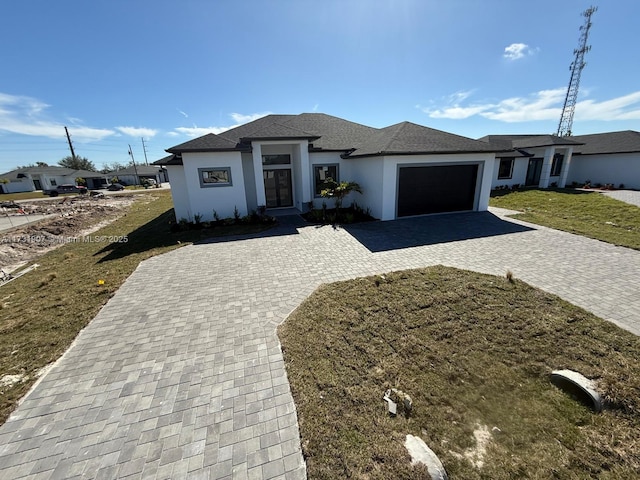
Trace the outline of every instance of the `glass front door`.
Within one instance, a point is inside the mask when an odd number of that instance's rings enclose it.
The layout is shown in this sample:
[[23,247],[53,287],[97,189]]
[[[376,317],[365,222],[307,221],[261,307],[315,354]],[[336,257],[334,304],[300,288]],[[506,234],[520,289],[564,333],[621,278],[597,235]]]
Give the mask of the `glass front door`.
[[289,207],[293,206],[293,195],[292,188],[291,169],[265,169],[263,172],[267,208],[272,208]]
[[536,186],[539,184],[543,163],[543,158],[530,158],[526,177],[525,184],[527,186]]

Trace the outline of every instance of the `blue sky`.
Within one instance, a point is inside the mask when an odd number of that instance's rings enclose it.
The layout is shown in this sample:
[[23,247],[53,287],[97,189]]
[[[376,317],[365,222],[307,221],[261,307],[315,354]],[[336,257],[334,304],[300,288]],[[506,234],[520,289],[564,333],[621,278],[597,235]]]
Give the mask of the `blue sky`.
[[640,130],[640,3],[636,0],[540,0],[235,0],[23,0],[2,2],[3,27],[0,31],[0,172],[39,160],[53,165],[69,153],[63,127],[68,126],[77,154],[91,159],[99,168],[106,163],[127,163],[130,143],[137,163],[144,161],[141,137],[145,139],[149,162],[166,155],[164,149],[211,131],[215,133],[268,113],[322,112],[379,128],[406,120],[473,138],[489,134],[520,133],[552,133],[556,131],[585,8],[597,4],[589,39],[592,49],[587,55],[573,131],[574,135],[627,129]]

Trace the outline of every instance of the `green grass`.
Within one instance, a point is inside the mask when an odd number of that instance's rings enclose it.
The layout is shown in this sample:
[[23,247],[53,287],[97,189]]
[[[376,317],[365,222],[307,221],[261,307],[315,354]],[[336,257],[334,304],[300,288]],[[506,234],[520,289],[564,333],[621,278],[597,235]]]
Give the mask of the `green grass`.
[[[173,217],[170,191],[160,191],[141,196],[130,208],[126,215],[90,236],[127,236],[127,243],[72,243],[50,252],[37,259],[38,269],[0,287],[0,375],[25,375],[29,380],[10,387],[0,387],[0,423],[4,422],[19,400],[35,381],[38,370],[57,359],[66,350],[82,328],[93,318],[142,260],[198,240],[216,236],[251,233],[265,229],[265,227],[246,225],[222,227],[206,230],[169,233],[169,223]],[[103,279],[103,286],[97,283]]]
[[568,189],[550,189],[548,190],[523,190],[505,193],[501,192],[494,192],[490,201],[491,206],[515,210],[523,212],[513,217],[518,219],[626,247],[640,250],[640,208],[608,197],[599,193]]
[[[640,342],[639,338],[574,306],[519,281],[442,267],[436,267],[353,280],[322,286],[297,309],[279,328],[286,366],[300,422],[303,449],[310,479],[358,478],[363,479],[428,478],[423,467],[413,467],[403,444],[407,434],[419,435],[439,456],[452,479],[581,478],[625,479],[640,478]],[[600,388],[612,402],[613,408],[597,415],[549,383],[550,371],[564,368],[574,369],[600,382]],[[413,397],[413,410],[410,416],[389,417],[383,398],[386,388],[398,388]],[[473,430],[491,432],[482,468],[466,458],[477,446]]]

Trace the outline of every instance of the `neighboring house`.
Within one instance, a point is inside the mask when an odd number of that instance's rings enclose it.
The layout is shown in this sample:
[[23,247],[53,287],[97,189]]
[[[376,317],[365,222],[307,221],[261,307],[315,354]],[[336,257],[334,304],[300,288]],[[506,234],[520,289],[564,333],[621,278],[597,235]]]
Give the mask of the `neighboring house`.
[[92,189],[102,188],[107,185],[107,180],[106,176],[97,172],[93,172],[84,170],[77,170],[64,167],[54,166],[39,166],[37,167],[26,167],[13,170],[0,175],[0,179],[6,179],[9,183],[0,183],[0,190],[3,193],[10,193],[27,192],[39,190],[48,190],[53,189],[59,185],[68,184],[76,184],[76,178],[84,178],[87,188]]
[[575,136],[571,138],[584,144],[583,146],[576,148],[569,174],[568,181],[583,184],[589,179],[592,186],[598,184],[612,184],[617,188],[622,184],[625,188],[640,189],[640,132],[628,130],[624,131]]
[[171,155],[153,163],[167,167],[171,182],[176,218],[192,220],[199,214],[203,220],[212,220],[214,211],[222,218],[232,216],[235,208],[241,216],[264,205],[267,209],[290,208],[305,212],[311,205],[319,209],[325,200],[319,195],[326,178],[357,182],[362,188],[362,195],[352,194],[350,198],[379,219],[388,220],[407,216],[458,211],[479,211],[487,209],[497,148],[487,143],[406,122],[379,129],[366,126],[324,114],[307,113],[298,115],[270,115],[216,135],[212,133],[167,149]]
[[489,135],[478,139],[504,151],[498,154],[492,179],[492,188],[506,186],[511,187],[515,185],[545,188],[552,186],[564,187],[571,169],[574,150],[583,144],[574,137],[569,138],[552,135]]
[[168,177],[164,168],[158,165],[136,165],[136,167],[131,166],[123,169],[112,171],[106,174],[110,181],[114,177],[118,177],[118,182],[124,185],[139,185],[141,179],[151,179],[155,180],[157,184],[168,182]]

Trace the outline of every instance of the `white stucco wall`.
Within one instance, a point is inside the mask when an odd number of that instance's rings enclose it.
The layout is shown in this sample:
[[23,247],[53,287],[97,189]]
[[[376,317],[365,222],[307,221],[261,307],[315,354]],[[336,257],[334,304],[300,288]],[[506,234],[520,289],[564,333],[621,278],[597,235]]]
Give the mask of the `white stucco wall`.
[[340,171],[341,180],[353,181],[359,184],[362,189],[363,194],[352,194],[351,199],[355,201],[364,208],[369,208],[371,214],[374,218],[381,219],[383,214],[383,157],[366,157],[364,158],[353,158],[345,160],[343,164],[345,168]]
[[[314,165],[338,165],[338,181],[356,181],[347,174],[349,173],[346,165],[346,161],[340,158],[340,152],[313,152],[309,154],[310,167],[307,174],[310,187],[310,201],[313,201],[314,208],[321,208],[323,201],[326,201],[328,208],[333,208],[333,201],[325,199],[321,197],[315,197],[315,188]],[[347,199],[344,204],[348,205],[351,203],[351,199]],[[350,198],[355,198],[357,202],[359,200],[354,197]],[[355,194],[356,198],[359,194]]]
[[173,201],[176,220],[177,222],[184,218],[185,219],[193,218],[189,201],[189,196],[187,191],[186,180],[183,166],[175,165],[168,165],[166,167],[171,180],[171,193]]
[[508,186],[510,187],[517,184],[524,186],[527,172],[529,159],[526,157],[515,157],[513,166],[512,177],[508,179],[498,179],[499,166],[500,162],[499,159],[496,159],[492,180],[492,188],[496,188],[498,186]]
[[2,191],[5,193],[13,193],[30,192],[35,190],[33,184],[31,180],[27,178],[21,179],[15,179],[5,184],[2,184]]
[[567,180],[567,185],[575,181],[582,185],[586,180],[590,180],[592,185],[599,183],[602,184],[612,184],[617,188],[620,184],[624,184],[625,188],[640,189],[640,153],[623,153],[619,154],[583,155],[577,155],[573,156]]
[[[186,190],[188,195],[189,211],[192,221],[194,215],[202,215],[202,221],[213,220],[214,209],[221,218],[233,217],[235,207],[241,216],[247,215],[248,211],[245,191],[241,152],[198,152],[182,154]],[[198,168],[217,168],[219,167],[227,167],[231,169],[232,186],[200,187]],[[177,187],[172,178],[172,189]]]

